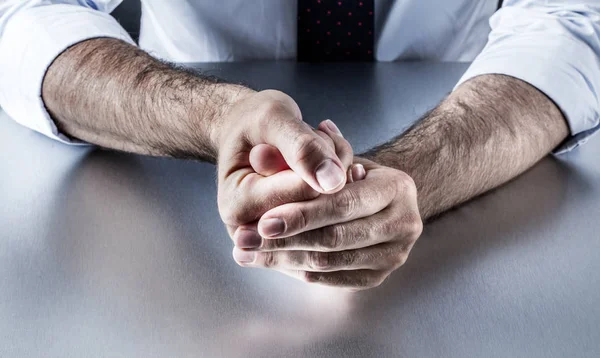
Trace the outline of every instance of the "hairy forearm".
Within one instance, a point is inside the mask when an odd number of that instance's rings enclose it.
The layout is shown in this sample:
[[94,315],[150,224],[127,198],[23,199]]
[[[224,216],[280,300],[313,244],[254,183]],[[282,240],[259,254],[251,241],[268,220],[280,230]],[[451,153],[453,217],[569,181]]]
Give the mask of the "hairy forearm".
[[562,114],[553,102],[534,87],[518,79],[501,75],[483,75],[464,83],[435,109],[397,138],[362,155],[384,165],[402,170],[412,176],[418,189],[420,214],[426,219],[431,217],[506,182],[528,169],[557,146],[568,134],[568,127]]
[[72,137],[107,148],[143,154],[205,160],[215,163],[216,157],[215,133],[221,125],[220,121],[231,104],[239,97],[252,91],[239,85],[227,84],[157,60],[138,48],[116,39],[100,38],[78,43],[61,54],[48,69],[44,80],[42,92],[43,101],[60,131]]

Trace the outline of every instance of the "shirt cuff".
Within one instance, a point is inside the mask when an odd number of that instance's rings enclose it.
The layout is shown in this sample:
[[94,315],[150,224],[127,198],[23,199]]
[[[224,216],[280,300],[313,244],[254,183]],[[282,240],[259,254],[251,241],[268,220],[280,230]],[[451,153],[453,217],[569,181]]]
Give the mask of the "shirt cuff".
[[49,5],[26,9],[13,16],[7,24],[0,40],[0,105],[4,111],[16,121],[25,126],[64,143],[75,144],[85,144],[60,134],[46,109],[41,96],[42,84],[46,71],[55,59],[65,50],[75,44],[88,39],[103,37],[117,38],[135,45],[134,41],[111,15],[98,11],[73,5]]
[[572,135],[553,151],[558,154],[571,150],[583,143],[599,128],[599,89],[596,82],[598,59],[592,50],[584,43],[568,35],[548,36],[538,34],[518,33],[510,35],[492,33],[486,47],[471,65],[455,87],[476,76],[487,74],[502,74],[520,79],[532,85],[549,97],[559,107],[568,123]]

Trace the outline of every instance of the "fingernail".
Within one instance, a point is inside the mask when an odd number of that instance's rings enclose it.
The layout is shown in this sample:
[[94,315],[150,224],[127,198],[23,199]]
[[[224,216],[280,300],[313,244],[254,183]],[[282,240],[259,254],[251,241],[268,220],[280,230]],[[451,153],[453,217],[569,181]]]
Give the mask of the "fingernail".
[[354,164],[351,170],[352,172],[352,178],[354,182],[359,181],[364,179],[366,175],[366,172],[363,165],[361,164]]
[[333,161],[327,160],[320,165],[317,169],[315,174],[317,180],[319,184],[325,191],[329,191],[334,189],[338,187],[343,184],[346,179],[345,174]]
[[240,248],[259,248],[262,244],[262,240],[261,236],[257,232],[253,230],[243,229],[238,229],[235,240],[235,245]]
[[332,120],[328,119],[325,122],[326,127],[335,133],[340,135],[343,137],[342,133],[341,132],[337,126]]
[[239,263],[243,263],[247,264],[248,263],[252,263],[255,259],[255,254],[254,252],[244,251],[236,247],[234,247],[233,254],[234,259]]
[[270,218],[263,220],[259,221],[258,228],[261,233],[266,236],[275,236],[280,234],[284,232],[286,228],[285,222],[279,218]]

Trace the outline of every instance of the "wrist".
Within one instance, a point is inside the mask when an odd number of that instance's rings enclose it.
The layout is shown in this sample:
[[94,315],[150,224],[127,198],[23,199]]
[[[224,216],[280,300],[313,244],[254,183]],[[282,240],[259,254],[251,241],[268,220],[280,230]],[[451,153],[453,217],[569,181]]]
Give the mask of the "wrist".
[[241,85],[231,84],[214,84],[215,88],[211,90],[212,103],[217,105],[210,119],[206,121],[207,127],[205,132],[208,136],[209,144],[210,148],[215,155],[215,160],[218,156],[219,150],[224,139],[228,132],[231,125],[235,125],[236,118],[231,115],[233,108],[244,100],[257,92]]

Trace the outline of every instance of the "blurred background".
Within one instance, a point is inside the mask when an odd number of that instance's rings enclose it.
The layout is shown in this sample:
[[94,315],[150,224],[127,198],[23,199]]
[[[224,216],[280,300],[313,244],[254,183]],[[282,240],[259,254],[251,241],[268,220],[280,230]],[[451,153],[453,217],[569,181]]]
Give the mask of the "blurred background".
[[141,4],[140,0],[124,0],[113,12],[112,14],[119,22],[129,33],[133,38],[138,43],[139,36],[141,13]]

